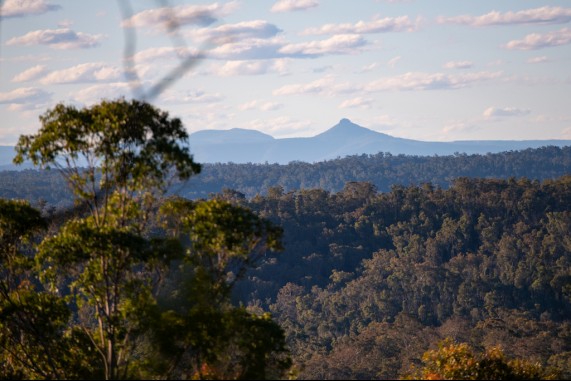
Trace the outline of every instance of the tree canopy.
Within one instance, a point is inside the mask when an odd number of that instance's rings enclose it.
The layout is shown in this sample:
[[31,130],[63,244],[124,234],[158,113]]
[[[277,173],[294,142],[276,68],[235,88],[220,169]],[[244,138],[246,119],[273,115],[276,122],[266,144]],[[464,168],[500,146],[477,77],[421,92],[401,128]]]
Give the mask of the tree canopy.
[[[188,136],[180,120],[144,102],[119,99],[80,109],[59,104],[41,116],[42,126],[37,134],[19,137],[15,162],[20,163],[27,159],[42,168],[55,167],[62,173],[76,198],[78,208],[59,223],[54,222],[48,226],[37,210],[22,202],[0,200],[0,252],[3,266],[0,299],[0,360],[2,376],[12,378],[90,378],[101,379],[150,378],[261,378],[281,375],[290,365],[283,332],[268,314],[257,315],[230,303],[230,294],[233,284],[263,252],[280,249],[281,230],[242,207],[224,201],[167,202],[164,197],[171,179],[185,180],[200,171],[200,165],[194,162],[186,144]],[[169,234],[165,220],[179,234]],[[52,234],[40,234],[47,227]],[[24,238],[37,237],[28,243]]]

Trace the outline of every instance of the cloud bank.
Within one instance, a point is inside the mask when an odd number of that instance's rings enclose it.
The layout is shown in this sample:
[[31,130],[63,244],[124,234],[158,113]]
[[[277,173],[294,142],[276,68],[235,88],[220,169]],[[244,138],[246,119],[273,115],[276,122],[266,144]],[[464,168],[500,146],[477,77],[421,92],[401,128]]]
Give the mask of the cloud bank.
[[570,44],[571,42],[571,29],[567,28],[563,28],[563,29],[542,34],[536,33],[529,34],[520,40],[513,40],[507,43],[504,47],[510,50],[536,50],[545,48]]
[[281,12],[300,11],[316,7],[320,4],[317,0],[279,0],[272,6],[271,11],[277,13]]
[[0,7],[0,19],[11,18],[19,18],[34,15],[38,15],[61,9],[61,6],[48,3],[44,0],[5,0]]
[[534,24],[561,24],[571,22],[571,8],[553,7],[546,6],[539,8],[531,9],[514,12],[511,11],[503,13],[497,11],[493,11],[480,16],[465,15],[450,17],[438,17],[437,22],[441,24],[454,24],[467,25],[477,27],[481,27],[499,25]]
[[51,29],[31,31],[22,36],[12,38],[6,42],[6,45],[12,46],[17,45],[45,45],[52,48],[64,50],[92,48],[98,46],[100,41],[105,37],[101,34],[93,35],[74,31],[67,28],[63,28],[59,29]]

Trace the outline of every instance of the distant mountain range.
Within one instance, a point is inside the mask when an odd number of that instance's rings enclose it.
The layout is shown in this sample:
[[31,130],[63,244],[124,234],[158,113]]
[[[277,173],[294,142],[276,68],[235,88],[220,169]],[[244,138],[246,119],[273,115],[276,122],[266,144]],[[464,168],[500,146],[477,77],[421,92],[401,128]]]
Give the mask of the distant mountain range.
[[[451,155],[456,153],[477,154],[495,153],[547,146],[571,146],[571,140],[486,140],[472,141],[430,142],[399,138],[365,128],[354,123],[347,119],[342,119],[339,123],[328,130],[313,137],[276,139],[271,136],[258,131],[245,129],[215,130],[203,130],[190,135],[190,147],[196,161],[202,163],[273,163],[286,164],[293,161],[318,162],[352,155],[384,153],[424,156]],[[0,146],[0,170],[18,169],[10,163],[14,154],[14,147]]]
[[313,137],[276,139],[269,135],[254,130],[236,129],[222,131],[218,130],[203,130],[190,135],[191,150],[198,162],[209,163],[221,162],[248,163],[275,163],[286,164],[292,161],[317,162],[351,155],[385,153],[423,156],[450,155],[455,153],[478,154],[495,153],[547,146],[571,146],[571,140],[558,140],[484,141],[427,142],[394,137],[362,127],[343,118],[339,123],[328,130]]

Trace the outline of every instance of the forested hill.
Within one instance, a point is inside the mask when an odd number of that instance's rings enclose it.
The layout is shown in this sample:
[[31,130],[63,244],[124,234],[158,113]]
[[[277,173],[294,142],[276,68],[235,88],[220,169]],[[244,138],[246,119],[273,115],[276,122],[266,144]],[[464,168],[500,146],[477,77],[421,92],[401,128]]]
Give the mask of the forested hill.
[[[378,193],[370,183],[348,183],[341,192],[332,193],[319,189],[301,190],[284,193],[274,189],[266,196],[234,200],[283,227],[285,252],[276,255],[268,255],[263,264],[238,285],[240,300],[253,308],[269,310],[285,330],[296,362],[302,370],[300,379],[396,379],[420,362],[423,352],[442,339],[449,338],[481,348],[502,347],[510,357],[526,358],[560,369],[562,379],[571,379],[571,175],[544,181],[458,178],[448,190],[437,189],[427,184],[420,187],[395,186],[390,192]],[[229,192],[218,197],[233,197]]]
[[175,188],[184,196],[192,198],[203,197],[211,192],[218,193],[225,187],[240,191],[248,197],[266,193],[270,187],[281,186],[285,190],[319,188],[332,192],[340,191],[348,181],[366,181],[375,185],[380,192],[389,191],[393,185],[418,185],[429,182],[436,186],[448,189],[452,180],[459,177],[494,178],[524,177],[539,180],[554,178],[571,172],[571,147],[559,147],[551,146],[541,148],[482,155],[472,155],[460,154],[445,156],[425,156],[393,155],[386,153],[352,156],[311,164],[303,162],[292,162],[286,165],[270,164],[215,164],[205,165],[203,171],[199,176],[192,178],[186,186]]
[[[389,191],[393,185],[418,185],[429,182],[444,189],[448,188],[453,180],[458,177],[495,178],[524,177],[534,180],[552,179],[571,172],[571,147],[551,147],[482,155],[420,156],[392,155],[385,153],[370,155],[351,156],[312,164],[301,162],[292,162],[286,165],[270,164],[205,164],[201,174],[193,177],[185,183],[178,183],[173,185],[171,192],[192,199],[205,198],[226,188],[238,191],[250,198],[258,194],[266,194],[269,188],[280,186],[285,190],[318,188],[331,192],[340,191],[349,181],[366,181],[372,183],[381,192]],[[55,171],[22,170],[24,171],[0,171],[0,198],[24,198],[34,203],[41,199],[56,207],[70,204],[72,198],[61,176]]]

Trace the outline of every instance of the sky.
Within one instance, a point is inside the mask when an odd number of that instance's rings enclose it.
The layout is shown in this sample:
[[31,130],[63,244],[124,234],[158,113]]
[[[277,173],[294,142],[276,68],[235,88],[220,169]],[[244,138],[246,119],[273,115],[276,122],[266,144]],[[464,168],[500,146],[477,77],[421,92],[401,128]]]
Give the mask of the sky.
[[370,129],[394,136],[426,141],[571,139],[571,1],[504,0],[500,1],[416,0],[246,0],[217,1],[149,0],[2,0],[0,11],[0,145],[14,145],[21,134],[34,134],[40,127],[39,116],[59,103],[82,107],[121,97],[143,99],[181,119],[190,133],[201,130],[241,128],[258,130],[277,138],[314,136],[330,128],[344,118]]

